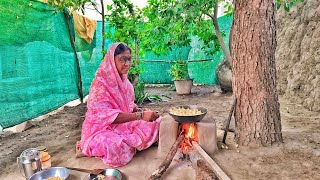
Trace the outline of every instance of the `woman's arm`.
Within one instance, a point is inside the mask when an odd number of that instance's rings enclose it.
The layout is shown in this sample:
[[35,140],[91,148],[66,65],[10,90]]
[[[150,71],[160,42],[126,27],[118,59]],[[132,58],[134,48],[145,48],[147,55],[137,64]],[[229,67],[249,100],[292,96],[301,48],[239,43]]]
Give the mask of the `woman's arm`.
[[128,122],[138,120],[152,121],[155,121],[159,116],[158,114],[152,111],[144,111],[142,112],[128,113],[124,113],[120,112],[117,117],[113,122],[115,124],[119,124]]
[[[138,120],[139,116],[138,118],[139,115],[135,114],[137,113],[124,113],[120,112],[117,117],[113,123],[115,124],[119,124],[128,122]],[[140,120],[141,118],[142,120],[142,115],[140,115]]]

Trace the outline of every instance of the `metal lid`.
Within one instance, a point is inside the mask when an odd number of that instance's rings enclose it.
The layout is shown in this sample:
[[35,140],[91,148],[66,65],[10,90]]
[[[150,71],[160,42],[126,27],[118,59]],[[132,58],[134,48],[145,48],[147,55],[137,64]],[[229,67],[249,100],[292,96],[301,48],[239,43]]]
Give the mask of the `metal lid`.
[[19,162],[23,164],[27,164],[40,159],[39,152],[36,148],[31,148],[24,150],[21,154],[19,158]]
[[47,150],[46,146],[40,146],[36,148],[38,151],[47,151]]

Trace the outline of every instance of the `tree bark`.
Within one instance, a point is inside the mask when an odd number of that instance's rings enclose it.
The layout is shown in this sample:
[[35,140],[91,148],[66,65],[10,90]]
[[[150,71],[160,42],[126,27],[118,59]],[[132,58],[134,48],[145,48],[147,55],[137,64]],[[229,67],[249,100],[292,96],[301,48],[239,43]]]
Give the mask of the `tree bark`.
[[71,31],[70,18],[70,14],[69,16],[68,12],[63,12],[66,21],[69,34],[69,38],[70,38],[71,45],[73,49],[76,61],[75,60],[76,68],[76,74],[78,78],[77,86],[78,88],[78,94],[80,98],[81,103],[83,103],[83,101],[82,80],[81,72],[79,59],[78,56],[76,49],[75,42],[75,40]]
[[139,59],[138,52],[138,41],[136,37],[134,38],[135,46],[135,66],[138,66],[139,61],[138,57]]
[[104,13],[105,15],[104,10],[104,4],[103,0],[99,1],[101,2],[101,6],[102,12],[101,10],[102,22],[102,51],[104,55],[104,46],[105,42],[104,44],[104,38],[105,26],[105,22]]
[[[214,15],[213,17],[211,16],[212,21],[215,31],[217,37],[220,44],[220,46],[224,54],[230,65],[231,67],[232,63],[232,58],[230,54],[227,49],[222,37],[218,22],[217,18],[218,10],[218,1],[216,1],[215,4],[214,11]],[[229,45],[230,47],[230,44]]]
[[237,99],[235,111],[236,131],[236,140],[240,145],[251,146],[268,146],[275,142],[282,142],[281,123],[278,98],[276,87],[276,73],[275,58],[276,40],[275,17],[275,5],[274,0],[238,0],[233,2],[235,4],[232,36],[232,53],[233,63],[232,67],[233,73],[233,92],[236,99]]
[[167,155],[165,159],[162,163],[152,174],[149,178],[148,180],[155,180],[160,179],[162,175],[167,169],[171,163],[177,151],[180,146],[181,143],[184,138],[184,133],[182,133],[177,139],[176,141],[171,148]]

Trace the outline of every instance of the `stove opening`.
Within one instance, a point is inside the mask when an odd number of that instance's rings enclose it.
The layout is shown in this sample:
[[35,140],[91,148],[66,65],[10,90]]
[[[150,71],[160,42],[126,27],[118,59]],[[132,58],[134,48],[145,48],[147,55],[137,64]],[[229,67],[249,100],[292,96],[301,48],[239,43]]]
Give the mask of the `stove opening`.
[[180,124],[179,129],[179,133],[177,134],[184,134],[184,138],[181,143],[180,146],[181,150],[182,148],[182,152],[185,156],[188,153],[192,146],[192,143],[190,142],[194,141],[198,142],[198,136],[196,126],[194,123],[189,123],[185,124]]

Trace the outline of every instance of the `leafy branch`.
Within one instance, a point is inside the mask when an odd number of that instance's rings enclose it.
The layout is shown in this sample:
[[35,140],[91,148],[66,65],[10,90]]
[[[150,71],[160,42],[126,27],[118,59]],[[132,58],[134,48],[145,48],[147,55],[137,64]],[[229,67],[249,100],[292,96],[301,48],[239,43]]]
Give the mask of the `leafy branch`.
[[291,7],[292,7],[301,2],[304,2],[304,0],[278,0],[276,1],[277,9],[277,10],[280,9],[281,6],[283,6],[286,11],[289,12]]

